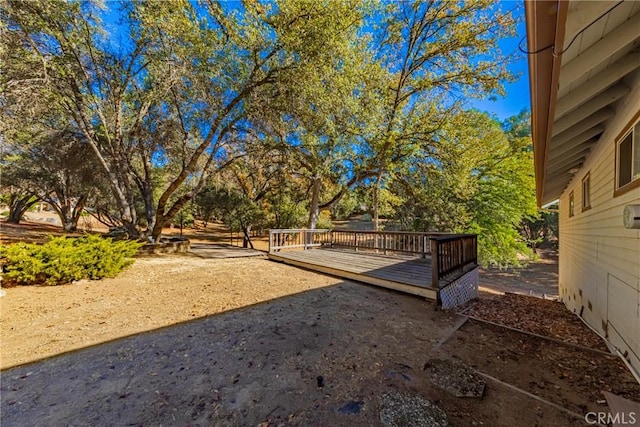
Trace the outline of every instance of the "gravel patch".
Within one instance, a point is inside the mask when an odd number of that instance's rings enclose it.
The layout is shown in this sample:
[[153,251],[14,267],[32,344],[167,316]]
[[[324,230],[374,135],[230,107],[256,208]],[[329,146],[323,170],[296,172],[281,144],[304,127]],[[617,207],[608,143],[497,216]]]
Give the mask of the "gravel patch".
[[429,371],[431,381],[436,385],[456,397],[463,397],[482,398],[486,384],[484,380],[469,367],[460,362],[450,359],[431,359],[425,365],[425,370]]
[[445,412],[431,402],[417,395],[413,395],[406,393],[393,392],[383,395],[380,399],[380,422],[383,427],[447,427],[449,424]]

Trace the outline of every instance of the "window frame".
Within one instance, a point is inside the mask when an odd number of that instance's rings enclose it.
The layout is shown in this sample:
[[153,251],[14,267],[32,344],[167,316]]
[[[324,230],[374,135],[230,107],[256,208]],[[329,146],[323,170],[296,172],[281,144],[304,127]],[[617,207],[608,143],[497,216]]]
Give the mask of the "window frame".
[[[582,178],[582,212],[586,211],[591,209],[591,198],[590,175],[590,171]],[[585,183],[586,185],[586,192],[585,189]]]
[[569,195],[569,216],[570,218],[574,216],[575,216],[575,202],[574,191],[571,191]]
[[[640,111],[638,111],[620,133],[615,140],[615,146],[614,150],[615,154],[614,175],[614,190],[613,197],[617,197],[626,193],[636,188],[640,188],[640,173],[634,178],[633,164],[634,158],[634,144],[638,145],[635,149],[640,151]],[[632,138],[631,143],[631,181],[619,187],[620,159],[620,148],[621,144],[630,134]],[[636,131],[636,127],[638,127],[638,131]]]

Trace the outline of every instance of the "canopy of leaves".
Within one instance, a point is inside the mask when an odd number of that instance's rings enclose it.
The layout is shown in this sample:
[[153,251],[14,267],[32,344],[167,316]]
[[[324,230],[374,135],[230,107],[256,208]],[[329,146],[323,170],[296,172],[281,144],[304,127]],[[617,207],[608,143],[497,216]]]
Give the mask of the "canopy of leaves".
[[534,181],[532,163],[531,141],[529,137],[521,137],[505,132],[500,123],[483,113],[468,111],[456,115],[442,127],[434,141],[433,150],[418,153],[396,181],[394,189],[406,201],[398,211],[398,219],[408,228],[419,230],[479,233],[479,256],[483,265],[509,265],[518,264],[518,255],[530,252],[517,230],[523,218],[535,216],[537,212],[534,196]]
[[479,232],[482,262],[502,265],[516,261],[516,253],[526,250],[516,231],[522,219],[534,214],[527,116],[513,118],[503,125],[485,114],[464,110],[464,99],[502,94],[504,83],[514,78],[505,67],[511,58],[497,47],[500,39],[514,32],[514,16],[492,0],[385,2],[370,0],[295,0],[226,2],[205,0],[95,2],[83,1],[7,1],[1,4],[3,35],[0,81],[3,138],[12,149],[0,162],[11,187],[20,189],[20,201],[37,197],[84,201],[104,223],[123,225],[131,236],[158,238],[164,225],[184,215],[192,201],[201,219],[220,218],[232,228],[246,230],[256,225],[281,227],[314,226],[331,211],[342,216],[368,208],[377,216],[395,217],[407,229]]
[[[342,1],[324,3],[299,1],[263,4],[248,1],[240,9],[214,1],[195,3],[186,1],[109,3],[109,7],[118,7],[122,22],[118,27],[118,36],[127,38],[121,44],[109,43],[108,37],[114,37],[102,22],[99,8],[94,3],[62,2],[27,2],[10,1],[2,6],[11,48],[4,52],[9,63],[2,82],[8,98],[21,101],[6,104],[9,116],[33,119],[32,112],[42,108],[38,100],[45,101],[63,116],[61,122],[72,123],[92,149],[110,186],[121,220],[133,235],[141,233],[157,237],[161,229],[203,186],[215,171],[218,164],[228,158],[228,149],[242,134],[242,127],[252,110],[268,105],[275,84],[309,70],[321,73],[324,65],[342,57],[345,42],[341,32],[358,25],[362,15],[358,4]],[[163,180],[159,197],[155,198],[153,168],[162,167]],[[140,230],[138,218],[146,215],[146,230]],[[143,213],[137,211],[136,198],[144,203]]]

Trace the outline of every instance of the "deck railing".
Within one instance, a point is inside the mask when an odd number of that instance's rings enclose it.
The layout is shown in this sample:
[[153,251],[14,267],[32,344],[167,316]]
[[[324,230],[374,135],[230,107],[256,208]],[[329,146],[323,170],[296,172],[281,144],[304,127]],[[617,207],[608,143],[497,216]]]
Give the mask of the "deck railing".
[[269,231],[269,253],[290,249],[308,249],[325,245],[330,245],[330,238],[331,232],[327,229],[273,229]]
[[412,232],[394,231],[366,231],[344,230],[333,230],[331,236],[331,246],[334,247],[352,249],[356,251],[372,251],[383,254],[396,253],[419,255],[424,258],[431,254],[430,238],[445,235],[445,233]]
[[441,285],[444,279],[449,279],[453,277],[458,277],[471,268],[477,266],[477,235],[473,234],[457,234],[459,235],[440,236],[431,238],[431,252],[436,256],[432,256],[432,274],[432,286],[437,287]]
[[424,258],[430,257],[432,270],[431,285],[436,288],[440,287],[463,274],[477,265],[477,234],[460,234],[425,232],[369,231],[313,229],[271,229],[269,233],[269,253],[287,250],[310,249],[323,246],[335,248],[345,248],[357,251],[370,251],[383,254],[392,253],[399,253],[415,255]]

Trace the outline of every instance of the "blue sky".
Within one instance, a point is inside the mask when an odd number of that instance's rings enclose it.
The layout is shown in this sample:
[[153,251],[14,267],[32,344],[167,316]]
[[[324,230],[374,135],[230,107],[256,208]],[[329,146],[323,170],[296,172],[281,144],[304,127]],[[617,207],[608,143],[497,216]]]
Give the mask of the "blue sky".
[[526,29],[524,19],[524,6],[522,1],[502,1],[503,9],[509,9],[518,6],[514,12],[520,20],[517,29],[517,33],[514,37],[503,40],[500,44],[500,48],[506,53],[515,52],[516,60],[509,67],[510,71],[518,76],[518,80],[505,86],[507,96],[498,98],[494,101],[490,100],[475,100],[470,103],[473,107],[483,111],[486,111],[496,116],[501,120],[517,114],[524,109],[530,109],[530,100],[528,70],[527,55],[518,50],[518,44],[526,34]]

